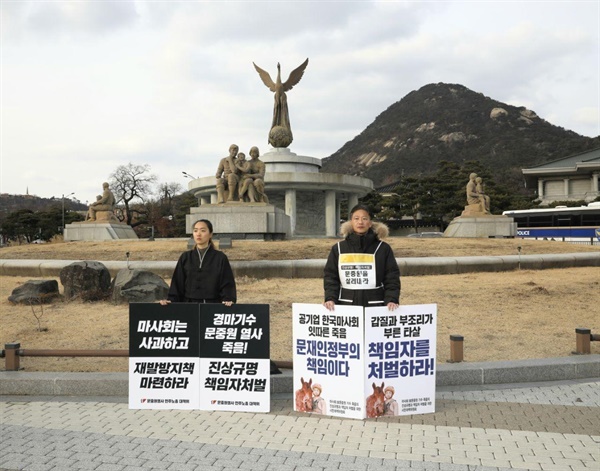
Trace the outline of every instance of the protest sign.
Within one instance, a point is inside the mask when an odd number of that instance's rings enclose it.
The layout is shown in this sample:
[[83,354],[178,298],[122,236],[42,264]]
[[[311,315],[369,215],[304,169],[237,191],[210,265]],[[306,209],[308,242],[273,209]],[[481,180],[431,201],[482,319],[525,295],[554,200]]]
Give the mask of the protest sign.
[[200,392],[200,408],[204,410],[219,410],[261,412],[270,412],[269,309],[268,305],[237,304],[230,307],[217,304],[202,304],[200,308],[200,373],[202,380]]
[[336,306],[334,313],[317,304],[300,304],[294,303],[293,310],[294,411],[311,412],[341,417],[362,418],[364,414],[363,386],[364,370],[363,347],[364,341],[363,308],[354,306]]
[[330,311],[320,304],[293,304],[294,410],[342,417],[359,418],[427,413],[435,411],[436,322],[437,308],[436,304],[405,306],[390,312],[386,307],[366,308],[355,306],[336,305],[334,311]]
[[164,306],[158,304],[130,303],[129,407],[133,409],[192,409],[264,412],[270,412],[269,305],[237,304],[229,307],[221,304],[174,303]]
[[436,328],[437,304],[426,305],[404,305],[391,312],[385,307],[365,308],[365,395],[367,399],[367,417],[391,416],[430,413],[435,412],[436,352]]
[[159,304],[139,303],[131,303],[129,321],[129,409],[197,409],[199,405],[199,327],[198,306],[194,304],[172,304],[165,306]]

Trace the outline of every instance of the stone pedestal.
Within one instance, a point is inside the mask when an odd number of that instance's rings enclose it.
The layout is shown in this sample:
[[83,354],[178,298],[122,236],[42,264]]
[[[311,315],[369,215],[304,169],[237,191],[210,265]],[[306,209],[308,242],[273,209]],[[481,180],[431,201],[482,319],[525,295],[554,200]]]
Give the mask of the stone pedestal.
[[95,220],[92,221],[90,220],[84,222],[89,222],[106,223],[106,222],[118,224],[122,224],[117,218],[112,210],[99,210],[95,212]]
[[505,237],[507,238],[516,236],[516,224],[513,218],[501,215],[489,215],[481,214],[477,216],[462,216],[454,218],[444,232],[444,237],[484,238],[495,237]]
[[290,236],[290,217],[282,210],[270,204],[262,203],[250,203],[228,202],[223,204],[203,204],[198,207],[190,207],[190,214],[186,216],[186,233],[192,233],[192,226],[198,219],[207,219],[213,224],[214,230],[213,238],[217,239],[224,237],[235,239],[280,240]]
[[135,239],[139,239],[132,227],[126,224],[118,222],[99,222],[80,222],[67,224],[64,231],[64,241],[95,240]]
[[461,215],[461,217],[482,217],[491,216],[490,212],[486,212],[484,207],[482,207],[482,204],[471,204],[466,206]]

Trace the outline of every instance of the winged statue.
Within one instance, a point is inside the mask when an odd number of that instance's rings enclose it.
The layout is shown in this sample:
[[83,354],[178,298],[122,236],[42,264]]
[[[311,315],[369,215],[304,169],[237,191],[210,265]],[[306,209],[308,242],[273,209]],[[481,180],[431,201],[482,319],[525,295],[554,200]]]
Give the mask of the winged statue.
[[254,62],[253,64],[262,81],[274,94],[274,106],[272,123],[268,143],[275,147],[287,147],[292,142],[293,138],[290,123],[286,92],[292,89],[301,79],[308,64],[308,57],[302,64],[291,72],[288,78],[285,82],[281,82],[281,70],[279,62],[277,65],[277,77],[275,83],[269,73],[259,67]]

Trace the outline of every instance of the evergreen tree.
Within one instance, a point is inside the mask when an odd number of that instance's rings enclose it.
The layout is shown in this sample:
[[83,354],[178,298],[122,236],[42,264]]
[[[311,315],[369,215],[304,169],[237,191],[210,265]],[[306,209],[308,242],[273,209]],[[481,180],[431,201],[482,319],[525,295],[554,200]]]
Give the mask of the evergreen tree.
[[28,209],[22,209],[13,212],[8,215],[4,221],[0,230],[1,230],[3,237],[8,240],[31,242],[39,235],[39,215]]

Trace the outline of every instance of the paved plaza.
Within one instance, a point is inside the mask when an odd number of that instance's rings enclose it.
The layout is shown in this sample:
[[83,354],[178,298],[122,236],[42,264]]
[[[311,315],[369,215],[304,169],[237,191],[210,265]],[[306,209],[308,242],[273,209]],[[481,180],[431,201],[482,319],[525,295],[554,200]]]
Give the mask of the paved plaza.
[[0,396],[0,470],[59,471],[83,469],[101,471],[186,470],[312,470],[392,470],[396,469],[475,470],[479,471],[513,469],[544,470],[600,470],[600,380],[566,380],[520,384],[438,387],[435,413],[386,419],[359,420],[331,418],[293,412],[291,393],[272,394],[271,412],[263,414],[222,412],[129,410],[126,397],[56,397]]

